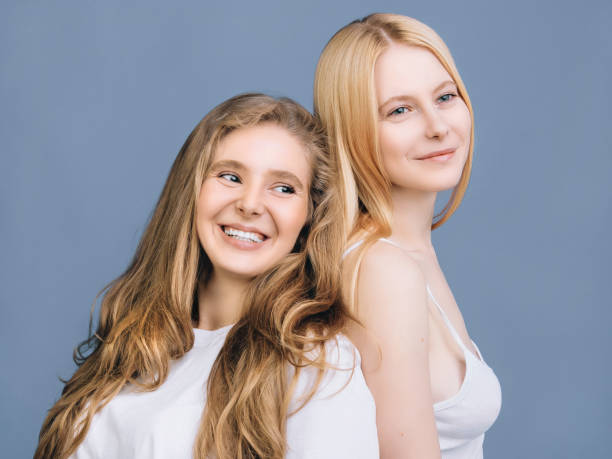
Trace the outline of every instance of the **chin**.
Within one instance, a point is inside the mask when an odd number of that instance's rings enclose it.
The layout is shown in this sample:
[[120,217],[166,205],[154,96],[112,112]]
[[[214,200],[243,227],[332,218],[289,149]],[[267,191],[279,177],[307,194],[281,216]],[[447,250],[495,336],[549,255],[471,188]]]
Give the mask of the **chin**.
[[425,177],[422,175],[416,180],[405,181],[398,183],[394,183],[395,187],[409,189],[417,191],[428,192],[441,192],[453,189],[457,186],[461,178],[461,174],[451,173],[453,174],[443,174],[445,175],[438,174]]
[[252,263],[248,263],[242,264],[229,265],[218,267],[222,269],[227,273],[234,277],[242,278],[247,279],[252,279],[257,276],[265,272],[275,265],[266,264],[256,265]]
[[258,269],[256,266],[255,268],[251,266],[252,267],[229,267],[224,270],[233,277],[249,280],[254,278],[265,271],[267,269]]
[[454,180],[444,181],[437,184],[436,185],[431,191],[440,192],[451,190],[455,188],[459,183],[460,179],[460,177]]
[[463,168],[460,170],[450,170],[443,174],[436,174],[436,176],[431,178],[430,182],[431,191],[439,192],[449,190],[455,188],[459,183],[463,172]]

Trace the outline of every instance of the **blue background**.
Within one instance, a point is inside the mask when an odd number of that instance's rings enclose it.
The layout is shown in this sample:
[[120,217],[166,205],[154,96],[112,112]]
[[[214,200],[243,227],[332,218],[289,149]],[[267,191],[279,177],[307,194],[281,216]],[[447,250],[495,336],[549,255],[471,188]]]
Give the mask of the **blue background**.
[[199,119],[217,103],[239,92],[258,91],[291,96],[311,109],[313,73],[320,51],[334,32],[349,21],[377,10],[412,15],[436,29],[449,45],[473,100],[476,122],[476,147],[472,182],[459,212],[434,235],[440,260],[472,334],[502,382],[503,405],[499,419],[486,436],[485,453],[488,458],[561,458],[606,457],[612,429],[609,352],[612,347],[610,285],[611,269],[612,77],[611,3],[602,1],[572,2],[547,1],[367,1],[236,2],[82,1],[3,1],[0,10],[0,313],[0,441],[3,458],[31,457],[45,412],[59,395],[62,386],[58,379],[72,374],[71,348],[86,337],[90,306],[96,293],[126,267],[178,149]]

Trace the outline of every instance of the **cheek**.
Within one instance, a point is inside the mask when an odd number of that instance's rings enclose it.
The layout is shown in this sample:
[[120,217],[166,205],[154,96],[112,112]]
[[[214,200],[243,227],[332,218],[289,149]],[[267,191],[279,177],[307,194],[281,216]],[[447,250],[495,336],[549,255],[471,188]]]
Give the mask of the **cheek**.
[[294,244],[301,230],[306,222],[308,211],[308,202],[302,202],[298,205],[290,206],[277,210],[277,220],[279,224],[279,229],[291,244]]
[[211,222],[217,213],[219,213],[227,204],[229,193],[225,192],[225,194],[216,184],[206,180],[202,186],[196,204],[196,226],[200,240],[201,240],[207,224]]
[[206,193],[203,185],[200,191],[196,204],[196,229],[197,235],[201,245],[204,246],[204,239],[205,235],[204,230],[204,223],[207,219],[208,209],[208,204],[206,199],[207,193]]
[[399,148],[401,142],[399,133],[395,129],[389,128],[381,128],[380,131],[380,149],[383,159],[393,156]]
[[396,161],[401,160],[407,156],[411,157],[415,155],[416,135],[416,129],[400,124],[395,125],[382,125],[379,131],[379,144],[383,162],[389,174],[396,166]]
[[207,216],[210,206],[210,201],[211,193],[210,186],[206,186],[208,185],[205,181],[202,186],[197,200],[196,207],[196,219],[198,223]]
[[461,104],[458,104],[457,109],[453,112],[452,121],[456,133],[466,144],[466,146],[469,146],[470,137],[471,133],[471,119],[469,111],[466,105],[462,102]]

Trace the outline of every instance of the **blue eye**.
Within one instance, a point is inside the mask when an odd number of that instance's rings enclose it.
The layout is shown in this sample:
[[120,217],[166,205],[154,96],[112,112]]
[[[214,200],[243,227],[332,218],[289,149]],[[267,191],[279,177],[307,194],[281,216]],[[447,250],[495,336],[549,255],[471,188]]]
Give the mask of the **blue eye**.
[[288,185],[279,185],[274,187],[274,190],[281,192],[279,193],[287,194],[291,194],[295,193],[295,189],[292,187]]
[[390,116],[396,115],[400,115],[404,114],[408,112],[408,108],[404,106],[400,107],[399,107],[390,112]]
[[235,183],[240,183],[240,180],[238,176],[234,174],[230,173],[222,173],[217,176],[230,182]]
[[448,102],[457,96],[455,95],[457,94],[449,93],[447,94],[445,94],[440,97],[439,97],[438,101],[443,102]]

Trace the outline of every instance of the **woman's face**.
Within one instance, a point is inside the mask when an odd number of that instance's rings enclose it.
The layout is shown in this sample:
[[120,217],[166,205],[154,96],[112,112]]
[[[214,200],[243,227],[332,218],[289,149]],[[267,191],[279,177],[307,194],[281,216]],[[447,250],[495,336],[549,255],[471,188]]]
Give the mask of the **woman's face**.
[[209,172],[202,185],[197,204],[197,231],[200,242],[211,262],[214,272],[244,278],[251,278],[263,272],[277,263],[291,251],[302,228],[306,222],[308,211],[310,179],[312,171],[305,148],[297,139],[280,126],[271,123],[236,130],[228,135],[219,143]]
[[379,113],[379,144],[385,169],[393,185],[397,187],[421,191],[439,191],[452,188],[458,184],[466,160],[470,143],[471,119],[466,105],[459,95],[454,81],[435,56],[424,48],[393,43],[379,57],[376,63],[374,76]]

